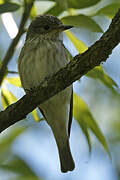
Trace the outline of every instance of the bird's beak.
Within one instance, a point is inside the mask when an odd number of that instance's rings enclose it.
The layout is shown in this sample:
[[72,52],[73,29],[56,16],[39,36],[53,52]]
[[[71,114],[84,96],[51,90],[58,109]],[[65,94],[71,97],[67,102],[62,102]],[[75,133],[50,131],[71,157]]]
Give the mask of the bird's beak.
[[73,28],[73,26],[71,25],[66,25],[62,24],[57,27],[55,28],[58,29],[59,31],[63,31]]

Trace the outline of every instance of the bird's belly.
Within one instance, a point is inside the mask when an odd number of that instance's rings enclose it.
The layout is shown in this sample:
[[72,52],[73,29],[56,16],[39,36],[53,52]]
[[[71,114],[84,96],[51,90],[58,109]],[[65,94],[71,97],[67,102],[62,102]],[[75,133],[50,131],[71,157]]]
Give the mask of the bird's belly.
[[[42,46],[34,52],[30,51],[24,55],[21,62],[19,71],[20,73],[22,84],[25,90],[26,89],[33,89],[34,87],[38,87],[43,80],[47,77],[52,76],[52,74],[56,72],[61,68],[65,66],[69,61],[67,60],[65,52],[64,47],[55,46],[54,48],[47,48],[49,49],[44,48],[43,49]],[[46,111],[52,107],[51,111],[58,107],[58,111],[60,112],[60,108],[62,104],[63,108],[65,103],[66,104],[65,106],[70,103],[70,100],[72,87],[70,86],[63,91],[59,93],[41,105],[40,104],[40,108]]]
[[40,105],[41,109],[44,109],[46,111],[49,109],[50,110],[52,106],[53,111],[54,110],[58,108],[58,111],[60,111],[60,109],[59,107],[63,106],[63,108],[65,104],[69,104],[70,102],[72,90],[72,86],[71,86],[67,88],[51,98],[47,101],[44,101],[46,102]]
[[20,73],[22,84],[25,90],[26,89],[30,89],[39,86],[42,81],[47,77],[51,76],[52,74],[56,72],[61,68],[66,65],[68,61],[67,61],[64,49],[60,51],[59,51],[56,49],[49,49],[45,51],[44,48],[40,48],[34,52],[30,52],[27,54],[25,54],[22,60],[20,67],[21,70]]

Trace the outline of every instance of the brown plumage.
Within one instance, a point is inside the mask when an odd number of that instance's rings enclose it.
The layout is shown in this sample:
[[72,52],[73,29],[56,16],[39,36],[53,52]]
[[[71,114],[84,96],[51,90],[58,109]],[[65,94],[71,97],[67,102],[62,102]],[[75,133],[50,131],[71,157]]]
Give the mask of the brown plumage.
[[[61,68],[65,66],[69,61],[65,48],[63,44],[62,35],[62,31],[70,28],[73,26],[67,26],[63,25],[61,21],[54,16],[46,15],[41,15],[36,18],[31,24],[28,29],[25,43],[20,54],[18,67],[21,80],[24,89],[29,90],[33,88],[38,86],[46,77],[50,76],[55,73]],[[57,144],[61,165],[61,171],[63,172],[72,171],[75,167],[73,159],[71,153],[69,143],[69,139],[72,120],[73,97],[72,86],[70,86],[63,91],[59,93],[42,104],[39,105],[39,109],[40,109],[47,122],[50,126],[52,130]]]

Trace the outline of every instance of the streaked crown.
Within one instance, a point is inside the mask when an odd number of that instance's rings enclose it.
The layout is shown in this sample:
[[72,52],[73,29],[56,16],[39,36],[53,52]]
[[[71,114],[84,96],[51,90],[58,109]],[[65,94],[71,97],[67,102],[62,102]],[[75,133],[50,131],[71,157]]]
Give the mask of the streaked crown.
[[28,29],[27,36],[27,38],[32,37],[34,37],[36,35],[43,35],[50,34],[48,35],[56,34],[56,35],[63,31],[73,27],[74,26],[68,26],[63,24],[57,17],[50,15],[40,15],[36,17],[31,23]]

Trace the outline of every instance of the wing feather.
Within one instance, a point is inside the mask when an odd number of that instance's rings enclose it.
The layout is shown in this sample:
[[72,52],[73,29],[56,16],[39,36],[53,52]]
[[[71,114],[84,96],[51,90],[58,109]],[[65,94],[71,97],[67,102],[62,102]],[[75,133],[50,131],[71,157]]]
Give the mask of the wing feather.
[[70,103],[70,107],[69,118],[68,130],[68,134],[70,138],[71,125],[72,123],[73,111],[73,87],[72,90]]

